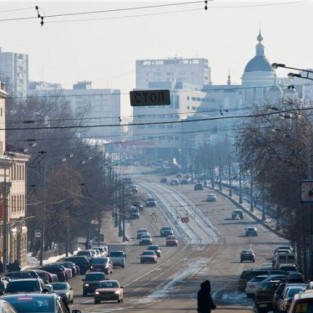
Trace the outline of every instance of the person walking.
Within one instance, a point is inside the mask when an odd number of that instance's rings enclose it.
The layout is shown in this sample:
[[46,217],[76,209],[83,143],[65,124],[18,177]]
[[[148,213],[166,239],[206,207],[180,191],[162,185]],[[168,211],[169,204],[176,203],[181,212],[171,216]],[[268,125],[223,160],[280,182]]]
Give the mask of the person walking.
[[200,284],[200,289],[197,294],[197,311],[200,313],[210,313],[211,311],[216,309],[216,307],[212,299],[211,294],[211,285],[209,280],[206,280]]

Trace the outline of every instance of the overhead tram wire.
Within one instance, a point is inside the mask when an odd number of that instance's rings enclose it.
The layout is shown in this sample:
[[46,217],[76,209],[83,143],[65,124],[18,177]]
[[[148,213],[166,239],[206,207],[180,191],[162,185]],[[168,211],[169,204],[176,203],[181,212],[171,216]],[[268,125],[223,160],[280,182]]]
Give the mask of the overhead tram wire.
[[[47,126],[29,127],[28,128],[22,127],[12,127],[0,128],[0,130],[12,131],[23,130],[23,131],[28,130],[41,130],[62,129],[66,129],[79,128],[83,129],[86,128],[109,127],[121,127],[125,126],[132,127],[130,126],[153,125],[162,125],[171,124],[186,123],[206,121],[212,121],[226,119],[249,118],[275,115],[285,113],[293,112],[295,109],[285,109],[287,110],[282,110],[278,112],[275,111],[273,112],[249,114],[226,116],[228,115],[223,115],[214,117],[210,117],[194,119],[189,119],[174,121],[162,121],[154,122],[132,123],[110,124],[87,125],[83,125],[79,126],[78,125],[58,126],[50,126],[52,125]],[[307,107],[298,109],[296,110],[300,111],[308,111],[313,109],[313,107]]]
[[[193,1],[178,3],[170,3],[159,5],[151,5],[136,7],[130,7],[117,9],[103,10],[90,11],[78,12],[65,13],[46,15],[42,15],[39,17],[43,17],[46,23],[46,19],[50,19],[60,17],[64,17],[85,15],[98,14],[129,11],[159,8],[166,7],[175,6],[179,6],[195,4],[202,4],[206,2],[202,0],[203,1]],[[261,3],[259,4],[254,2],[248,3],[243,4],[243,2],[237,2],[238,5],[234,5],[234,4],[226,6],[220,3],[218,3],[219,6],[215,6],[216,3],[213,1],[207,1],[214,5],[207,8],[210,9],[222,9],[226,8],[227,9],[231,8],[235,9],[237,8],[254,7],[277,6],[281,6],[298,4],[307,3],[311,2],[311,0],[299,0],[297,1],[274,3]],[[38,19],[38,16],[29,16],[27,17],[16,17],[0,19],[0,22],[25,21],[26,20],[34,20]],[[24,9],[12,9],[6,11],[22,10]]]
[[[106,117],[108,116],[102,117],[84,117],[83,120],[88,121],[94,120],[109,119],[120,119],[124,120],[134,118],[134,116],[130,115],[132,116],[122,116]],[[45,123],[46,121],[47,120],[42,120],[38,119],[40,120],[29,120],[11,121],[8,123],[15,124],[26,124]],[[49,122],[62,122],[77,121],[81,121],[82,117],[78,118],[74,118],[62,119],[55,118],[57,119],[49,119]],[[235,108],[228,108],[227,111],[228,113],[235,112],[239,112],[253,109],[253,106],[249,107]],[[216,113],[220,113],[221,109],[209,109],[207,110],[196,111],[192,113],[199,114]],[[174,114],[179,115],[185,115],[191,112],[180,112]],[[145,114],[146,119],[147,118],[151,118],[156,114]],[[164,116],[168,115],[167,113],[163,113],[161,114],[157,114],[160,116]],[[119,126],[118,124],[115,126]]]
[[47,15],[48,14],[38,14],[39,10],[42,10],[42,8],[38,6],[34,7],[37,11],[37,16],[22,17],[10,18],[0,19],[0,22],[20,21],[25,20],[35,20],[39,18],[45,22],[50,19],[61,17],[79,16],[84,15],[89,15],[109,13],[118,12],[122,12],[140,10],[145,10],[150,9],[170,7],[176,6],[183,6],[202,3],[203,5],[204,1],[202,0],[200,1],[194,1],[184,2],[170,3],[155,5],[150,5],[134,7],[117,8],[115,9],[101,10],[89,11],[77,12],[63,13]]

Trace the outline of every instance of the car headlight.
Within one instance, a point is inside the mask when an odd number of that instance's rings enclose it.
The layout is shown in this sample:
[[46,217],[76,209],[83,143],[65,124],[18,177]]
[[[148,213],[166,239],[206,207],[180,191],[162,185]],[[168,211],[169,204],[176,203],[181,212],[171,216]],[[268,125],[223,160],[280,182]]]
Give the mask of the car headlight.
[[87,287],[90,285],[87,283],[85,283],[84,286]]
[[119,291],[117,290],[116,289],[115,294],[119,294]]
[[100,294],[99,291],[95,291],[95,295],[99,295]]

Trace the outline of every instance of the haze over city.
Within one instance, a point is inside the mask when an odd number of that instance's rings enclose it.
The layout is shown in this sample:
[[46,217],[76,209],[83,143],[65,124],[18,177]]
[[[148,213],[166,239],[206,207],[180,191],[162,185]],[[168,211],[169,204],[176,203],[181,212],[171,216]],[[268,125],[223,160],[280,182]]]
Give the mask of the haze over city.
[[[207,58],[211,67],[213,84],[225,84],[229,73],[233,84],[240,84],[245,65],[255,54],[256,37],[261,29],[265,53],[270,62],[277,62],[300,68],[312,68],[313,43],[310,37],[313,22],[311,15],[313,4],[312,0],[284,1],[226,1],[216,0],[207,2],[207,10],[204,10],[205,1],[192,1],[184,3],[177,1],[129,1],[119,2],[105,1],[89,2],[60,1],[62,2],[36,1],[0,2],[0,22],[3,30],[1,36],[1,46],[3,51],[29,54],[29,80],[34,81],[44,81],[61,84],[66,88],[71,88],[76,81],[91,80],[94,88],[112,88],[121,89],[121,93],[127,95],[121,99],[124,114],[128,114],[130,108],[128,94],[135,86],[135,63],[137,59],[180,58]],[[44,16],[42,27],[34,6],[38,6],[39,15]],[[281,77],[287,72],[278,72]]]

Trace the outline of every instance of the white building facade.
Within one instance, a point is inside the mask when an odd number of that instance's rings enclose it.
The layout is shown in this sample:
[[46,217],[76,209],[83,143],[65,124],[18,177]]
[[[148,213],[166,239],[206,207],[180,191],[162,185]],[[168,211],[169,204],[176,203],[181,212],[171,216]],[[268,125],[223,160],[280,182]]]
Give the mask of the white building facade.
[[81,119],[81,128],[78,129],[78,132],[83,138],[104,140],[109,142],[121,140],[122,131],[121,122],[121,108],[120,89],[108,89],[92,88],[92,82],[88,81],[83,81],[75,83],[72,89],[64,89],[58,84],[54,84],[42,82],[32,82],[31,86],[30,93],[41,96],[49,96],[56,94],[64,98],[70,107],[74,115],[77,120]]

